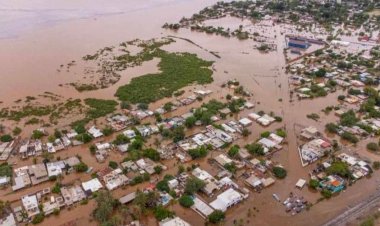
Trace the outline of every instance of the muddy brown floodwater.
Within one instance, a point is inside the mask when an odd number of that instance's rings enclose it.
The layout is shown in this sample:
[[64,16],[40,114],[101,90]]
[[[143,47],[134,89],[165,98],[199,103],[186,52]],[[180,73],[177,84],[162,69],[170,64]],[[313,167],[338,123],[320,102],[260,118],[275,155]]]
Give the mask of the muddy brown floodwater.
[[[282,199],[291,192],[295,192],[313,203],[321,196],[306,189],[296,191],[295,184],[299,178],[308,179],[308,172],[313,166],[302,168],[298,154],[295,127],[313,125],[323,132],[325,123],[338,119],[332,114],[326,115],[320,111],[326,107],[337,104],[337,97],[342,91],[330,94],[326,97],[312,100],[290,101],[288,78],[284,71],[285,63],[283,51],[285,37],[281,32],[290,29],[283,25],[250,28],[269,36],[276,45],[278,50],[264,54],[254,49],[255,44],[252,40],[242,41],[182,29],[176,32],[160,29],[165,22],[176,22],[183,16],[188,16],[217,1],[207,0],[140,1],[136,0],[122,1],[99,1],[81,15],[79,11],[89,6],[91,1],[54,1],[54,5],[49,8],[43,7],[47,1],[39,0],[37,6],[32,6],[26,1],[20,0],[13,4],[5,5],[6,13],[11,13],[16,20],[25,21],[24,14],[16,14],[24,9],[30,9],[30,13],[46,12],[59,12],[56,20],[43,23],[33,23],[33,29],[22,28],[11,30],[10,37],[6,36],[8,30],[0,30],[3,38],[0,42],[0,101],[4,102],[0,107],[11,105],[15,100],[28,96],[35,96],[47,91],[61,95],[65,98],[73,97],[77,98],[94,97],[106,99],[112,98],[118,86],[127,82],[133,77],[143,74],[157,71],[157,61],[147,62],[140,67],[128,69],[118,83],[106,89],[81,93],[76,92],[73,88],[58,85],[78,81],[84,76],[78,70],[56,72],[60,65],[74,60],[79,63],[81,57],[106,46],[116,45],[121,42],[137,38],[146,39],[170,35],[186,38],[210,51],[216,52],[222,58],[217,58],[208,52],[184,40],[176,39],[176,43],[163,47],[167,51],[196,53],[199,57],[214,61],[214,82],[203,87],[214,90],[213,98],[221,99],[226,93],[219,86],[228,80],[236,78],[246,89],[255,95],[250,100],[256,103],[255,111],[263,110],[283,117],[284,121],[267,128],[263,128],[254,123],[250,128],[253,132],[248,138],[238,141],[243,144],[254,141],[262,131],[285,127],[288,135],[288,143],[281,152],[274,154],[273,159],[285,166],[288,171],[288,177],[284,180],[278,180],[275,185],[259,193],[251,193],[249,199],[227,211],[226,225],[233,225],[234,220],[244,219],[245,225],[320,225],[370,194],[376,190],[380,176],[376,173],[369,179],[360,180],[337,197],[314,205],[311,209],[295,216],[286,214],[282,205],[272,199],[272,193],[278,194]],[[77,219],[80,225],[97,225],[89,216],[95,205],[94,201],[90,201],[88,205],[79,205],[73,209],[62,211],[59,217],[52,216],[47,218],[41,225],[55,225]],[[96,162],[94,157],[90,155],[87,146],[73,148],[56,154],[62,158],[79,154],[85,162],[96,170],[107,166]],[[9,190],[0,190],[1,199],[13,201],[19,199],[23,195],[35,192],[53,184],[46,183],[11,194]],[[203,219],[193,211],[175,205],[172,207],[178,215],[193,225],[204,225]],[[363,140],[354,150],[360,154],[374,160],[380,160],[379,156],[366,152]],[[89,179],[90,175],[65,175],[64,182],[72,182]],[[118,190],[114,192],[115,197],[120,197],[145,184]],[[202,168],[216,174],[216,169],[203,160],[199,162]],[[177,169],[173,160],[165,163],[169,168],[168,173],[175,173]],[[318,113],[321,117],[317,122],[305,117],[311,113]],[[120,161],[124,156],[114,152],[109,159]],[[31,160],[18,162],[14,156],[10,161],[16,161],[18,166],[31,164]],[[167,98],[150,105],[155,108],[171,99]],[[236,21],[226,20],[228,26],[237,27]],[[149,225],[156,225],[155,220],[150,219],[145,222]],[[189,106],[174,113],[179,114],[189,110]],[[243,111],[240,116],[247,116],[250,111]],[[248,216],[248,209],[258,209]],[[195,87],[186,87],[185,91],[190,92]],[[109,6],[103,9],[102,4]],[[8,21],[0,20],[0,24]],[[213,20],[213,25],[219,24]],[[52,15],[41,14],[47,17]]]

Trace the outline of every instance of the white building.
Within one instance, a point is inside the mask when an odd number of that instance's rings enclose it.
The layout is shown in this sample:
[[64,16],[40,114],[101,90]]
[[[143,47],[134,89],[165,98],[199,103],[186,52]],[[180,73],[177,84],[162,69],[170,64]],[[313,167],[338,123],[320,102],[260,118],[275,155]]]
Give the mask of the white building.
[[230,207],[242,201],[243,199],[243,195],[232,188],[230,188],[216,197],[218,198],[209,204],[209,205],[215,209],[220,210],[224,212]]
[[97,191],[102,188],[103,188],[103,186],[97,178],[95,178],[93,179],[82,183],[82,187],[85,192],[92,193]]
[[103,133],[98,129],[94,126],[92,126],[88,131],[88,133],[92,135],[94,138],[98,138],[104,135],[103,134]]
[[190,224],[178,217],[174,217],[176,218],[168,218],[160,222],[159,221],[159,226],[191,226]]
[[28,217],[32,217],[40,213],[39,206],[38,208],[38,203],[36,195],[27,196],[29,195],[25,196],[24,195],[21,199],[22,204],[24,208],[27,213]]

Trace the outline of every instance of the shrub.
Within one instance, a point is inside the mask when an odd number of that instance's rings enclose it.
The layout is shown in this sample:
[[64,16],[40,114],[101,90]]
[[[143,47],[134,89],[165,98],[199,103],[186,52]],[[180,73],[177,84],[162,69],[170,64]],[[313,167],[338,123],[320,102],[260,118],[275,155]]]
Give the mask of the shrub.
[[109,161],[109,162],[108,166],[113,169],[119,168],[118,167],[118,166],[117,162],[113,161]]
[[372,165],[375,170],[379,170],[380,168],[380,162],[379,161],[375,161],[375,163],[374,161]]
[[321,192],[321,194],[324,198],[329,199],[332,197],[332,192],[326,189],[323,189]]
[[33,224],[38,224],[42,222],[43,222],[44,218],[44,214],[42,213],[38,213],[40,214],[35,215],[32,221]]
[[0,136],[0,141],[3,142],[9,142],[13,140],[12,136],[8,134],[7,134]]
[[85,133],[81,134],[80,134],[75,137],[75,139],[84,143],[88,143],[93,139],[89,134]]
[[21,134],[22,130],[21,128],[17,127],[15,127],[12,132],[14,136],[16,136],[20,134]]
[[44,133],[39,130],[34,130],[32,134],[32,138],[35,139],[41,139],[44,135]]
[[130,142],[129,138],[123,134],[119,134],[115,137],[117,138],[113,141],[113,144],[118,145],[120,145],[125,144]]
[[375,219],[372,217],[366,217],[368,218],[364,220],[360,225],[361,226],[375,226]]
[[339,101],[341,101],[345,100],[346,97],[343,95],[339,95],[338,98]]
[[368,150],[376,152],[379,151],[379,145],[377,143],[371,142],[372,143],[368,143],[366,147],[367,147]]
[[78,172],[86,172],[88,169],[88,167],[85,163],[81,162],[80,163],[74,166],[75,171]]
[[360,140],[353,134],[348,132],[344,132],[341,136],[342,138],[352,143],[356,143]]
[[264,131],[266,132],[262,132],[261,135],[262,138],[268,138],[270,136],[270,132],[268,131]]
[[89,148],[91,154],[94,155],[95,155],[96,151],[96,146],[95,145],[91,145]]
[[327,123],[325,127],[328,132],[332,133],[336,133],[338,132],[338,128],[339,128],[336,124],[332,123]]
[[103,136],[108,136],[112,134],[114,131],[112,127],[106,126],[108,127],[105,127],[102,131],[102,133],[105,135]]
[[54,187],[52,188],[52,192],[57,194],[61,192],[61,185],[59,183],[55,183]]
[[54,209],[53,213],[56,217],[57,216],[60,214],[60,209],[56,208],[57,209]]
[[159,165],[158,165],[154,167],[154,170],[156,174],[160,174],[162,171],[163,170],[161,166]]
[[242,135],[245,137],[249,136],[251,132],[246,128],[244,128],[242,132]]
[[160,221],[164,220],[164,219],[173,217],[175,214],[174,212],[167,209],[161,205],[160,205],[156,207],[153,212],[154,212],[154,215],[157,220]]
[[278,129],[276,132],[276,136],[277,135],[281,137],[285,138],[287,135],[286,131],[282,129]]

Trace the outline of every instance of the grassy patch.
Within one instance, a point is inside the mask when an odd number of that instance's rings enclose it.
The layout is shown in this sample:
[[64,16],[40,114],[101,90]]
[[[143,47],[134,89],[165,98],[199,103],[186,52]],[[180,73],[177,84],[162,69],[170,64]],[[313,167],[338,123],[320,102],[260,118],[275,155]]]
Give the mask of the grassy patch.
[[12,166],[10,165],[7,164],[9,163],[2,163],[0,166],[0,174],[1,178],[3,176],[12,177]]
[[106,100],[90,98],[88,98],[84,100],[86,105],[88,105],[90,108],[87,112],[86,114],[87,118],[94,119],[105,116],[110,113],[114,112],[116,110],[116,106],[119,104],[116,101],[112,100]]
[[129,84],[119,87],[116,93],[120,100],[129,101],[132,103],[150,103],[165,97],[170,97],[176,91],[186,86],[196,82],[199,84],[211,83],[213,81],[212,76],[212,72],[209,68],[212,64],[212,62],[206,61],[199,58],[194,54],[184,53],[170,53],[160,50],[156,51],[157,57],[161,58],[161,61],[158,66],[162,72],[155,74],[148,74],[134,78],[133,78]]

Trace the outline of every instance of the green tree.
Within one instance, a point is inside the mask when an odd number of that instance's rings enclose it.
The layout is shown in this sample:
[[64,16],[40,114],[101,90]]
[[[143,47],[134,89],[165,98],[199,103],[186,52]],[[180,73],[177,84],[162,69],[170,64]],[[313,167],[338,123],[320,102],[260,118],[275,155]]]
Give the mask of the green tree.
[[32,133],[32,138],[35,139],[41,139],[44,135],[44,133],[39,130],[34,130]]
[[110,219],[110,218],[112,214],[113,210],[117,203],[110,192],[108,191],[100,191],[97,195],[96,199],[95,200],[97,204],[97,206],[94,211],[94,215],[95,219],[101,223],[103,223]]
[[346,131],[340,136],[344,139],[350,142],[355,144],[355,143],[359,142],[359,139],[353,134],[349,132]]
[[319,181],[314,179],[310,179],[309,183],[309,187],[315,190],[319,187]]
[[81,162],[80,163],[74,166],[75,171],[78,172],[86,172],[88,169],[88,167],[85,163]]
[[277,135],[284,138],[287,136],[286,131],[281,129],[279,129],[276,131],[276,135]]
[[265,154],[264,151],[264,149],[262,145],[257,143],[252,143],[254,144],[249,144],[244,147],[248,150],[248,152],[251,154],[257,156],[261,156]]
[[261,135],[262,138],[268,138],[270,136],[270,132],[268,131],[264,131],[266,132],[262,132]]
[[284,168],[280,167],[273,167],[273,173],[275,176],[276,177],[280,179],[282,179],[286,177],[287,176],[287,172]]
[[160,155],[159,153],[156,149],[150,148],[143,150],[143,156],[148,158],[154,161],[159,161],[160,159]]
[[108,126],[106,126],[102,131],[102,134],[103,132],[104,136],[108,136],[112,134],[114,131],[112,127]]
[[194,116],[189,116],[191,117],[186,118],[185,122],[185,126],[188,128],[190,128],[194,126],[197,120]]
[[344,126],[348,126],[350,127],[355,125],[359,120],[356,116],[355,112],[352,110],[350,110],[346,112],[341,115],[340,120],[340,124]]
[[162,170],[162,166],[158,165],[154,167],[154,170],[156,174],[160,174],[161,173],[163,169]]
[[123,134],[118,134],[113,142],[113,144],[118,145],[126,144],[130,142],[129,138]]
[[204,146],[200,146],[202,147],[197,147],[199,148],[189,150],[188,153],[192,158],[192,159],[196,159],[206,157],[208,153],[208,151],[206,147]]
[[57,183],[56,182],[53,188],[52,187],[52,192],[58,194],[61,192],[61,184]]
[[183,140],[185,138],[185,134],[184,127],[182,126],[178,126],[174,128],[172,132],[173,142],[177,142]]
[[237,167],[236,167],[235,163],[231,162],[233,163],[226,163],[224,166],[224,168],[228,170],[229,172],[234,173],[237,171]]
[[237,145],[235,145],[231,147],[228,152],[228,155],[233,158],[236,157],[239,152],[239,146]]
[[159,221],[161,221],[167,218],[172,218],[175,214],[174,212],[167,209],[161,205],[160,205],[156,207],[153,212],[154,212],[154,214],[155,218]]
[[342,177],[349,178],[351,177],[351,172],[348,165],[345,163],[340,161],[336,161],[331,164],[331,166],[326,169],[326,173],[329,175],[333,175],[336,174]]
[[168,181],[166,180],[162,180],[160,181],[156,184],[156,188],[160,191],[163,191],[168,193],[170,191],[170,187],[168,185]]
[[179,201],[180,205],[186,208],[190,208],[193,204],[194,206],[194,202],[191,196],[184,194],[186,195],[181,196],[179,199]]
[[164,104],[163,109],[167,112],[171,111],[173,106],[173,103],[172,102],[168,102]]
[[319,68],[321,69],[317,69],[319,70],[315,72],[315,75],[318,77],[325,77],[326,73],[326,70],[323,68]]
[[200,190],[206,185],[205,182],[197,178],[192,178],[188,179],[185,185],[185,193],[189,195],[192,195]]
[[332,123],[327,123],[325,127],[328,132],[333,133],[337,133],[339,128],[336,124]]
[[322,196],[327,199],[330,199],[332,196],[332,192],[326,189],[323,189],[321,192]]
[[212,212],[208,217],[209,222],[210,222],[214,224],[216,224],[224,220],[225,219],[225,215],[224,212],[223,212],[219,210],[216,210]]
[[44,214],[42,213],[38,213],[40,214],[35,215],[32,221],[32,224],[38,224],[42,222],[43,222],[44,218]]

